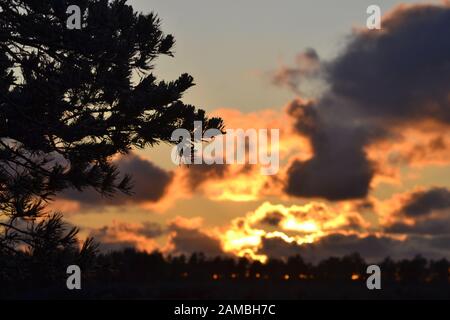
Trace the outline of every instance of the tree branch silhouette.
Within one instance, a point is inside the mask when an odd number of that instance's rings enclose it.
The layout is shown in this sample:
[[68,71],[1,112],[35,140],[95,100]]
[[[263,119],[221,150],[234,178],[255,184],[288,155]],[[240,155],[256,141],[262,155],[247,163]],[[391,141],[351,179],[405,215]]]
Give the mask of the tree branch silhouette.
[[[114,155],[127,153],[134,148],[142,148],[170,142],[171,134],[178,127],[194,132],[194,121],[203,121],[204,131],[211,128],[224,129],[221,118],[208,118],[204,111],[181,101],[184,92],[194,85],[193,78],[185,73],[172,82],[160,81],[152,72],[154,60],[161,55],[173,56],[174,37],[161,31],[159,18],[153,13],[147,14],[137,13],[123,0],[55,0],[45,1],[23,0],[0,0],[0,251],[16,254],[23,251],[35,256],[49,255],[49,249],[74,251],[78,230],[64,225],[60,214],[45,212],[46,203],[53,200],[57,194],[67,188],[83,189],[90,187],[107,196],[119,192],[130,193],[132,186],[131,178],[118,172],[111,159]],[[82,30],[68,30],[66,26],[68,5],[75,5],[88,10],[86,25]],[[87,240],[78,255],[94,247],[92,240]]]

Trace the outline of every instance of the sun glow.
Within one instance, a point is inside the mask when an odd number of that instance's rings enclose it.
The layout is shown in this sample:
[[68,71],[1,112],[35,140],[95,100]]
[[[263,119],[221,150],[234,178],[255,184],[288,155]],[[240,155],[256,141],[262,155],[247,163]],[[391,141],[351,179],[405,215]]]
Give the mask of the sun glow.
[[[352,206],[344,205],[338,209],[329,207],[323,203],[312,202],[301,206],[295,205],[288,207],[281,205],[275,205],[268,202],[264,203],[254,211],[249,213],[244,217],[238,218],[234,220],[229,228],[219,236],[221,238],[224,250],[241,257],[246,257],[263,262],[267,261],[268,255],[264,254],[265,246],[265,241],[272,240],[278,240],[288,244],[292,244],[301,245],[315,242],[321,238],[335,232],[352,232],[351,228],[364,223],[356,213],[351,211]],[[349,230],[345,230],[348,226]]]
[[284,221],[282,227],[285,230],[289,230],[302,232],[309,233],[318,232],[319,228],[315,222],[311,220],[303,222],[300,222],[295,219],[291,217]]

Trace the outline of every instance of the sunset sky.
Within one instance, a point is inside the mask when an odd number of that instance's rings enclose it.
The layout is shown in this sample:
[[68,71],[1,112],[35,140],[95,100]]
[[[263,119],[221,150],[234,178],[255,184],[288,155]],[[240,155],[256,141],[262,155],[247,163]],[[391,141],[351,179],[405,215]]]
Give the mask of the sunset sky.
[[[69,191],[59,196],[53,207],[64,212],[67,221],[81,228],[83,236],[95,236],[105,250],[127,247],[174,254],[202,251],[208,255],[227,254],[250,257],[264,261],[269,257],[281,258],[299,253],[312,262],[330,256],[357,252],[370,261],[386,257],[401,258],[420,254],[432,258],[450,257],[450,36],[450,5],[442,2],[404,1],[319,0],[303,1],[299,0],[195,1],[135,0],[129,2],[137,11],[157,13],[162,21],[162,29],[176,37],[175,56],[157,59],[154,72],[161,80],[173,80],[186,71],[194,77],[196,85],[183,97],[183,101],[205,109],[209,114],[222,117],[227,128],[280,128],[280,171],[274,176],[262,176],[258,166],[232,165],[207,165],[175,166],[170,159],[171,147],[167,145],[134,152],[127,157],[114,160],[122,172],[134,175],[135,195],[103,199],[94,193]],[[383,9],[382,30],[366,30],[366,7],[375,3]]]

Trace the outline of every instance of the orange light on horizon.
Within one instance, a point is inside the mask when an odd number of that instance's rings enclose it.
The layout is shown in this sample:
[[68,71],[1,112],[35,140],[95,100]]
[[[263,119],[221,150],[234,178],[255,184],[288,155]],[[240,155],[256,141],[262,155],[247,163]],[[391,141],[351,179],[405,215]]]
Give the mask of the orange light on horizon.
[[351,279],[354,281],[356,281],[360,279],[360,275],[358,274],[352,274]]

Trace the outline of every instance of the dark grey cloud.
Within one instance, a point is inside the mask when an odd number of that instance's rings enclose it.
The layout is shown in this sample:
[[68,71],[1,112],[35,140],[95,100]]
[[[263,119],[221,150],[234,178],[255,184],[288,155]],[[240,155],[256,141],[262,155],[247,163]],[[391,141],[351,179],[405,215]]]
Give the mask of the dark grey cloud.
[[288,178],[285,190],[288,194],[301,197],[319,197],[334,200],[365,197],[368,193],[370,184],[377,169],[368,159],[364,148],[380,139],[395,139],[392,129],[401,126],[410,126],[424,120],[431,119],[445,125],[450,124],[450,39],[445,31],[450,29],[450,7],[446,5],[416,5],[400,8],[383,19],[383,30],[354,33],[339,56],[330,62],[324,63],[323,72],[328,88],[315,103],[298,101],[292,103],[288,111],[297,120],[295,128],[299,133],[310,137],[315,154],[312,159],[305,161],[294,161],[288,171]]
[[165,234],[166,233],[166,229],[164,227],[157,223],[153,222],[144,222],[143,224],[142,222],[142,227],[139,232],[140,234],[149,238],[156,238],[161,236]]
[[208,256],[216,256],[224,254],[219,240],[210,236],[198,229],[191,228],[187,228],[173,224],[169,226],[169,230],[174,231],[175,232],[171,239],[171,245],[173,246],[172,253],[175,254],[191,254],[195,252],[201,252]]
[[264,239],[263,243],[262,252],[272,257],[286,258],[295,254],[299,254],[307,260],[312,262],[316,262],[332,256],[342,256],[357,252],[362,254],[365,259],[372,261],[387,256],[395,241],[388,238],[378,238],[374,236],[370,236],[363,238],[359,238],[353,235],[349,236],[338,234],[332,234],[313,243],[300,245],[294,243],[290,244],[279,238]]
[[430,235],[450,235],[450,216],[442,218],[430,218],[426,220],[420,221],[415,222],[415,224],[411,225],[405,223],[399,222],[393,224],[386,228],[385,232],[389,233],[398,234],[407,234]]
[[145,245],[157,238],[167,234],[167,229],[159,224],[154,222],[146,222],[139,224],[132,224],[124,222],[116,222],[111,225],[106,226],[96,229],[91,230],[89,236],[94,238],[94,239],[99,245],[99,251],[106,252],[120,250],[128,248],[137,248],[137,249],[147,246]]
[[283,214],[277,211],[272,211],[274,212],[270,212],[266,213],[263,219],[261,219],[260,223],[265,224],[271,226],[279,226],[280,222],[283,220],[284,216]]
[[314,151],[314,156],[306,161],[294,161],[288,169],[288,177],[285,190],[288,194],[301,197],[321,197],[331,200],[338,200],[364,197],[368,194],[370,182],[375,172],[374,165],[368,160],[363,148],[371,137],[366,129],[356,126],[341,126],[337,124],[325,123],[314,105],[297,100],[289,105],[288,112],[297,119],[295,127],[298,132],[309,137]]
[[223,179],[229,170],[229,166],[222,164],[210,164],[212,165],[204,164],[194,165],[188,166],[184,169],[187,171],[187,181],[191,189],[195,191],[204,183],[209,180]]
[[[412,192],[402,206],[396,213],[397,221],[386,227],[384,232],[397,234],[428,235],[432,236],[439,235],[450,235],[450,189],[435,187],[427,190]],[[412,223],[406,223],[401,220],[405,217],[412,218]]]
[[399,9],[383,20],[383,32],[365,32],[355,35],[348,44],[344,52],[335,60],[328,65],[327,76],[328,82],[331,86],[331,94],[347,99],[351,102],[348,106],[357,114],[364,117],[369,116],[384,122],[389,120],[400,121],[429,118],[446,123],[450,122],[449,94],[450,82],[450,39],[445,31],[450,29],[450,7],[443,5],[418,5]]
[[449,250],[450,238],[450,234],[446,234],[448,235],[441,235],[431,238],[429,241],[432,247],[442,250],[446,250],[447,251]]
[[382,237],[378,237],[371,235],[362,238],[354,235],[331,234],[313,243],[300,245],[293,243],[289,243],[280,238],[264,238],[262,246],[258,253],[267,255],[271,257],[283,259],[294,255],[299,254],[307,261],[315,263],[330,257],[340,257],[358,252],[366,261],[376,263],[381,261],[388,256],[395,259],[411,258],[419,254],[431,259],[440,259],[444,257],[450,257],[450,248],[448,236],[430,238],[423,236],[410,236],[404,241],[396,240],[386,236]]
[[124,223],[117,223],[110,226],[105,226],[98,229],[94,229],[91,233],[91,237],[92,236],[99,238],[104,238],[109,235],[111,230],[114,230],[114,232],[124,232],[133,233],[145,236],[151,238],[155,238],[160,236],[164,234],[165,232],[164,228],[160,225],[156,223],[151,222],[147,222],[140,225],[136,225]]
[[100,242],[97,243],[99,244],[98,249],[100,252],[107,253],[112,252],[121,251],[125,249],[135,249],[136,245],[136,243],[132,241],[120,241],[118,240],[110,242],[107,242],[103,239],[98,238],[100,237],[94,237],[95,240],[104,240]]
[[436,187],[425,191],[420,191],[412,193],[409,199],[403,206],[400,211],[402,213],[407,216],[413,217],[417,217],[429,215],[431,213],[435,210],[450,209],[450,191],[446,188],[440,188]]
[[164,196],[167,189],[173,178],[173,173],[160,168],[148,160],[142,159],[135,155],[127,155],[114,162],[122,174],[131,174],[133,187],[131,196],[118,193],[110,197],[106,197],[102,196],[92,189],[87,189],[80,192],[74,189],[64,191],[60,196],[63,198],[77,201],[84,205],[93,206],[116,205],[121,205],[126,203],[155,202],[159,200]]

